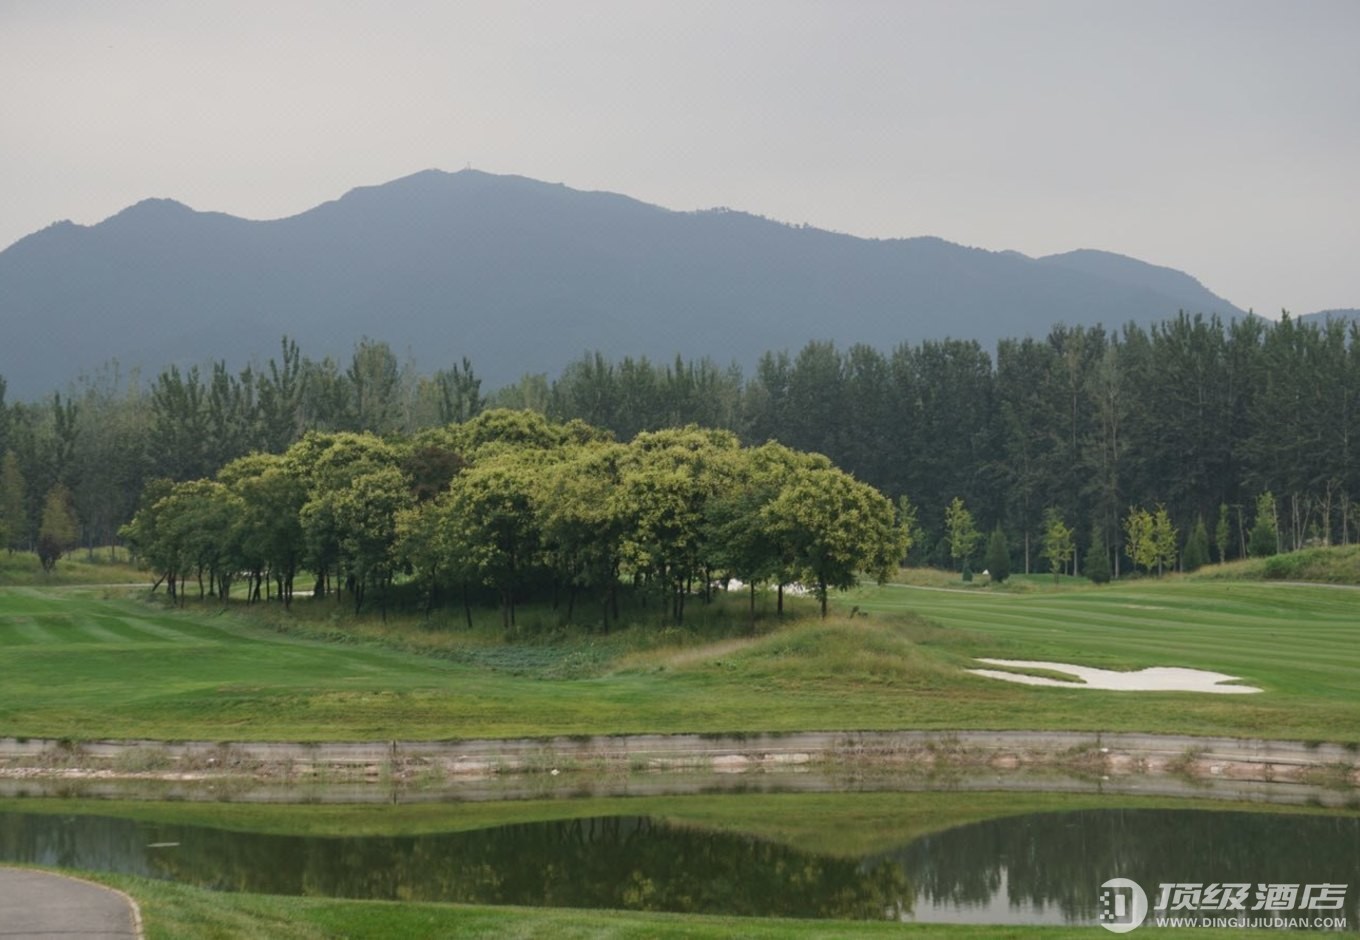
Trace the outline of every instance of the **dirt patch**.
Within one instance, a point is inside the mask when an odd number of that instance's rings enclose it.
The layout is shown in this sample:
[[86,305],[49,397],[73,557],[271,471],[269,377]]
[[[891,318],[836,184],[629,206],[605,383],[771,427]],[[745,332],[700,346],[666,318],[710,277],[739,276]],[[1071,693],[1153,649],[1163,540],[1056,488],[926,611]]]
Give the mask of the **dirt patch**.
[[720,658],[746,649],[759,642],[759,638],[736,638],[707,644],[673,653],[664,659],[665,664],[672,667],[681,667],[715,658]]

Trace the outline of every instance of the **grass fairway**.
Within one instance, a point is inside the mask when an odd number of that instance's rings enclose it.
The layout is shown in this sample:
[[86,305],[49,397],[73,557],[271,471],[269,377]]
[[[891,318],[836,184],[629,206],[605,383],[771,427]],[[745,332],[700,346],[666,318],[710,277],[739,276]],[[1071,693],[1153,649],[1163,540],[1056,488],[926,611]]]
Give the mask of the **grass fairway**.
[[[378,641],[353,639],[342,616],[309,628],[322,639],[281,632],[242,608],[176,610],[98,590],[42,587],[0,588],[0,735],[81,739],[321,740],[428,739],[593,733],[932,728],[1123,730],[1356,742],[1360,730],[1360,592],[1333,587],[1168,578],[1106,587],[1000,592],[980,588],[958,592],[894,586],[860,589],[837,604],[842,613],[856,606],[872,615],[797,620],[757,637],[706,641],[680,633],[669,645],[645,628],[607,638],[577,633],[533,643],[501,644],[450,629],[431,634],[426,652],[399,648],[390,634]],[[1247,696],[1029,688],[967,674],[977,656],[1053,660],[1113,668],[1190,666],[1230,673],[1267,691]],[[412,621],[393,629],[419,648],[421,627]],[[740,604],[733,604],[734,634],[742,633]]]
[[[898,585],[861,589],[854,600],[862,609],[880,613],[909,610],[967,639],[954,645],[952,652],[969,656],[1058,661],[1114,669],[1135,669],[1153,666],[1185,666],[1227,673],[1266,691],[1251,696],[1050,690],[1066,697],[1078,696],[1102,719],[1119,709],[1138,714],[1146,729],[1356,742],[1360,731],[1360,589],[1264,582],[1167,578],[1099,587],[1086,585],[1054,591],[1005,592],[929,590]],[[1185,709],[1185,720],[1176,720],[1174,709]]]

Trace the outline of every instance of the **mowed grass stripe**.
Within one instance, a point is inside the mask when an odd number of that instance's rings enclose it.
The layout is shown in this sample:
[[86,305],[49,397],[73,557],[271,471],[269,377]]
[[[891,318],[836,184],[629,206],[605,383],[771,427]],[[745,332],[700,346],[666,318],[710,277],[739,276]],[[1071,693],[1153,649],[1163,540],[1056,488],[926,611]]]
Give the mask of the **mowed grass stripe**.
[[924,599],[900,594],[881,599],[866,598],[865,604],[881,610],[906,609],[947,620],[968,618],[971,622],[1024,623],[1040,626],[1079,621],[1125,626],[1145,625],[1192,628],[1211,626],[1246,628],[1269,627],[1307,632],[1332,626],[1343,630],[1360,625],[1360,596],[1352,606],[1316,602],[1316,596],[1301,598],[1299,603],[1287,605],[1235,601],[1230,609],[1225,609],[1220,597],[1166,597],[1181,604],[1146,604],[1127,610],[1110,611],[1109,603],[1128,605],[1122,598],[1088,600],[1086,595],[1074,594],[1065,604],[1059,599],[1045,599],[1032,603],[1028,597],[997,595],[976,598],[966,595]]
[[[1278,628],[1298,625],[1299,611],[1275,612],[1249,609],[1241,612],[1226,611],[1202,605],[1159,609],[1133,608],[1123,605],[1117,607],[1074,600],[1071,604],[1029,604],[1024,597],[1010,601],[968,604],[963,601],[941,602],[933,600],[922,603],[912,599],[886,605],[870,604],[878,610],[907,609],[947,621],[966,619],[975,624],[987,623],[1025,625],[1040,628],[1073,624],[1134,629],[1143,627],[1197,629],[1212,625],[1248,629],[1266,626]],[[1339,614],[1330,619],[1327,615],[1309,611],[1307,615],[1308,627],[1320,626],[1332,619],[1340,626],[1348,625]]]
[[1150,633],[1169,646],[1202,638],[1214,644],[1222,643],[1222,633],[1231,633],[1233,645],[1257,643],[1266,646],[1280,646],[1280,639],[1289,638],[1289,649],[1298,646],[1332,646],[1356,632],[1351,625],[1338,623],[1309,623],[1302,626],[1282,625],[1275,621],[1215,617],[1187,618],[1171,621],[1142,618],[1109,618],[1092,615],[1085,611],[1074,611],[1067,617],[1056,616],[1036,618],[1010,612],[951,610],[937,607],[913,608],[916,612],[951,626],[963,626],[991,633],[1019,635],[1054,633],[1087,633],[1112,640],[1122,637],[1135,638],[1141,643]]
[[137,641],[105,625],[108,618],[100,617],[88,617],[72,621],[72,628],[90,641],[100,643],[125,645]]
[[105,615],[96,618],[99,625],[123,643],[164,645],[168,643],[177,645],[182,644],[201,644],[213,642],[196,636],[186,631],[157,626],[143,619],[114,615]]
[[1355,623],[1339,619],[1319,619],[1305,611],[1296,612],[1300,622],[1284,624],[1278,616],[1223,615],[1215,611],[1198,611],[1186,616],[1167,618],[1158,611],[1145,611],[1141,619],[1128,615],[1106,616],[1083,607],[1066,609],[1048,608],[1046,617],[1031,616],[1027,608],[1003,609],[969,609],[964,605],[910,605],[906,607],[947,624],[966,623],[976,627],[990,627],[996,630],[1073,630],[1078,632],[1103,628],[1109,631],[1137,633],[1153,631],[1168,638],[1207,633],[1250,637],[1268,631],[1287,633],[1298,642],[1307,642],[1312,637],[1321,637],[1330,642],[1355,631]]
[[55,637],[38,622],[28,617],[12,617],[0,622],[0,645],[9,646],[48,645],[56,642]]
[[961,590],[942,590],[895,584],[886,585],[881,591],[887,604],[895,607],[905,595],[914,598],[915,603],[953,606],[962,603],[1042,607],[1048,605],[1055,611],[1075,606],[1121,605],[1148,612],[1183,610],[1201,612],[1209,602],[1234,615],[1267,616],[1289,616],[1302,604],[1315,614],[1354,618],[1360,606],[1360,591],[1317,585],[1294,585],[1267,583],[1164,581],[1151,580],[1116,586],[1076,588],[1059,593],[993,593],[983,589]]
[[200,629],[187,629],[177,624],[169,624],[152,620],[148,618],[128,615],[121,615],[108,618],[118,622],[121,629],[126,630],[130,638],[136,638],[173,641],[183,643],[194,643],[211,642],[212,638],[203,636]]

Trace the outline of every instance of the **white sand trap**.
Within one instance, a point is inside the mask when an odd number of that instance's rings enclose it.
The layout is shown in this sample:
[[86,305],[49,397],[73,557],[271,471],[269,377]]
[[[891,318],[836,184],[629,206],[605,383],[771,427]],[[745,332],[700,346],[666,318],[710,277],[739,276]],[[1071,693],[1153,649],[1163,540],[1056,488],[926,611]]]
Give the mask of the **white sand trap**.
[[980,662],[1020,669],[1040,669],[1074,676],[1078,681],[1069,682],[1047,677],[983,669],[970,669],[972,673],[998,679],[1030,685],[1069,688],[1132,691],[1179,691],[1239,694],[1262,692],[1260,688],[1242,685],[1222,685],[1239,678],[1231,675],[1183,667],[1152,667],[1130,672],[1109,670],[1054,662],[1009,660],[980,658]]

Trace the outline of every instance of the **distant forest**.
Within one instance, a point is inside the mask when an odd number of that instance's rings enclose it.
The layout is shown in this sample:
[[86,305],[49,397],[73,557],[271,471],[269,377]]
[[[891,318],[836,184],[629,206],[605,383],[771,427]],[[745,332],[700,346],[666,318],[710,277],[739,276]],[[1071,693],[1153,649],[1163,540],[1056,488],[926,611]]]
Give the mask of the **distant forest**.
[[984,531],[1004,528],[1016,570],[1047,570],[1039,556],[1046,516],[1055,510],[1076,535],[1075,567],[1096,552],[1127,571],[1124,522],[1131,507],[1165,508],[1183,544],[1200,519],[1214,532],[1215,556],[1245,555],[1258,505],[1272,505],[1279,549],[1360,540],[1360,323],[1181,316],[1147,328],[1053,328],[1045,338],[1001,341],[993,355],[972,340],[906,342],[889,351],[813,341],[796,353],[767,352],[751,376],[709,358],[665,363],[587,353],[554,378],[534,374],[500,390],[485,390],[468,360],[432,374],[418,374],[383,342],[361,339],[348,363],[307,358],[287,337],[269,363],[236,373],[219,363],[202,368],[167,368],[150,380],[112,364],[45,401],[6,403],[0,381],[0,532],[9,548],[33,548],[54,490],[69,503],[84,546],[113,544],[150,481],[207,479],[235,459],[254,452],[282,454],[310,431],[354,431],[392,437],[466,421],[491,408],[529,409],[560,423],[578,419],[625,442],[641,432],[692,425],[730,431],[747,447],[770,441],[819,454],[897,502],[906,495],[918,514],[912,561],[950,564],[945,510],[960,497]]

